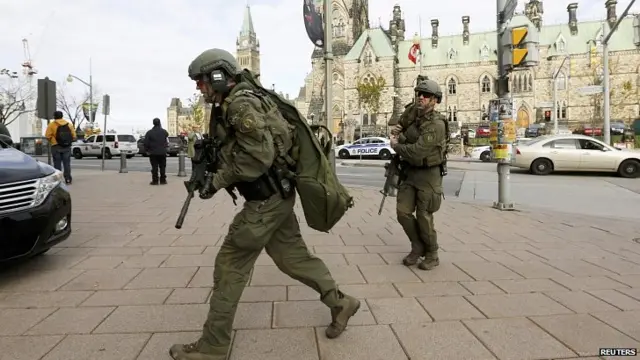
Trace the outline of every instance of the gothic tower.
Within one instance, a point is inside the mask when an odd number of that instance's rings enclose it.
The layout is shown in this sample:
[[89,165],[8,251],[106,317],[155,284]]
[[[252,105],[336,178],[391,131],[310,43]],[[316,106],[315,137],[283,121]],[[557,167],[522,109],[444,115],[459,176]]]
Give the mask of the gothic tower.
[[236,57],[241,67],[249,70],[256,74],[260,74],[260,55],[259,42],[255,33],[252,19],[249,5],[247,5],[244,12],[244,16],[241,30],[237,40],[237,44]]
[[542,26],[543,14],[544,14],[542,1],[538,0],[531,0],[525,4],[525,14],[529,19],[536,27],[539,31]]

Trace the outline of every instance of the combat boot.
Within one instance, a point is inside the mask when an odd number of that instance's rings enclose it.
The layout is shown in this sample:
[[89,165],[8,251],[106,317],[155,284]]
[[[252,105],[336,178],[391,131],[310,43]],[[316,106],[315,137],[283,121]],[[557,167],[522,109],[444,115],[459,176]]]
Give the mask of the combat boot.
[[413,251],[403,258],[402,263],[406,266],[412,266],[416,264],[417,264],[420,259],[421,256],[419,254],[415,253]]
[[423,261],[419,263],[417,267],[422,270],[430,270],[434,268],[439,265],[439,260],[437,256],[429,255],[427,255]]
[[331,309],[332,322],[325,331],[327,338],[331,339],[338,338],[346,328],[349,320],[359,309],[361,304],[359,300],[348,295],[345,295],[340,301],[340,305]]
[[170,348],[169,353],[172,359],[177,360],[225,360],[227,355],[223,356],[213,355],[201,353],[198,351],[197,342],[189,344],[175,344]]

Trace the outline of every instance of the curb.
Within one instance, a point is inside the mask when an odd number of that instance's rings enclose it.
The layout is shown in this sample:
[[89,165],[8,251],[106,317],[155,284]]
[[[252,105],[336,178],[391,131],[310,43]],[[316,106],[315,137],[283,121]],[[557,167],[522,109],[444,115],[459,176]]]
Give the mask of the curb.
[[[376,167],[380,168],[384,167],[385,163],[371,162],[341,162],[340,164],[341,166],[352,167]],[[450,159],[449,158],[448,163],[474,163],[481,164],[484,162],[477,160],[454,159]]]

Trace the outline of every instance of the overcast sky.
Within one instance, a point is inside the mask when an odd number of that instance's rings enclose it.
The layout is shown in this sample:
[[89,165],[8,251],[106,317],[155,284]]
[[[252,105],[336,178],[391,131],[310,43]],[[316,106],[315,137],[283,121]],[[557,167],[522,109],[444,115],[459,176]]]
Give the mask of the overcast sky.
[[[196,89],[187,76],[187,67],[192,59],[207,48],[220,47],[235,53],[235,42],[241,26],[246,1],[200,0],[109,0],[0,0],[0,67],[19,71],[24,58],[21,39],[28,38],[31,49],[32,59],[41,77],[47,76],[58,83],[58,88],[80,96],[86,89],[80,82],[66,83],[65,79],[69,72],[88,81],[92,59],[93,82],[100,94],[111,94],[111,127],[123,131],[148,127],[155,116],[166,121],[166,109],[172,97],[188,98]],[[275,84],[276,89],[296,96],[305,76],[311,70],[310,57],[313,47],[306,35],[302,18],[302,0],[249,0],[255,27],[261,46],[261,73],[264,84]],[[423,37],[430,36],[430,18],[440,19],[440,35],[458,33],[462,31],[461,16],[471,16],[470,27],[472,32],[489,30],[495,27],[495,2],[487,0],[446,0],[446,7],[422,0],[369,0],[371,27],[381,24],[386,28],[394,5],[399,2],[405,15],[408,39],[418,30],[421,16]],[[578,20],[599,20],[605,17],[605,0],[579,0]],[[566,5],[573,1],[543,1],[546,23],[567,22]],[[627,7],[628,0],[618,2],[618,15]],[[524,1],[519,1],[518,11],[524,7]],[[631,11],[640,11],[638,4]]]

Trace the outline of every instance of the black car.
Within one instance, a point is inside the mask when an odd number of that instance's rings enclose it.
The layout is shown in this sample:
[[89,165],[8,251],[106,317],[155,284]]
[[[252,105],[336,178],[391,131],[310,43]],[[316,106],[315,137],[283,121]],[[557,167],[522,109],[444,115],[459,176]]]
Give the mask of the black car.
[[67,239],[71,233],[71,226],[72,204],[71,197],[61,172],[12,147],[10,139],[0,135],[0,263],[4,263],[41,254],[47,251],[55,245]]
[[180,150],[184,143],[182,139],[180,137],[176,136],[171,136],[169,137],[168,138],[168,142],[167,155],[175,157],[179,154]]

